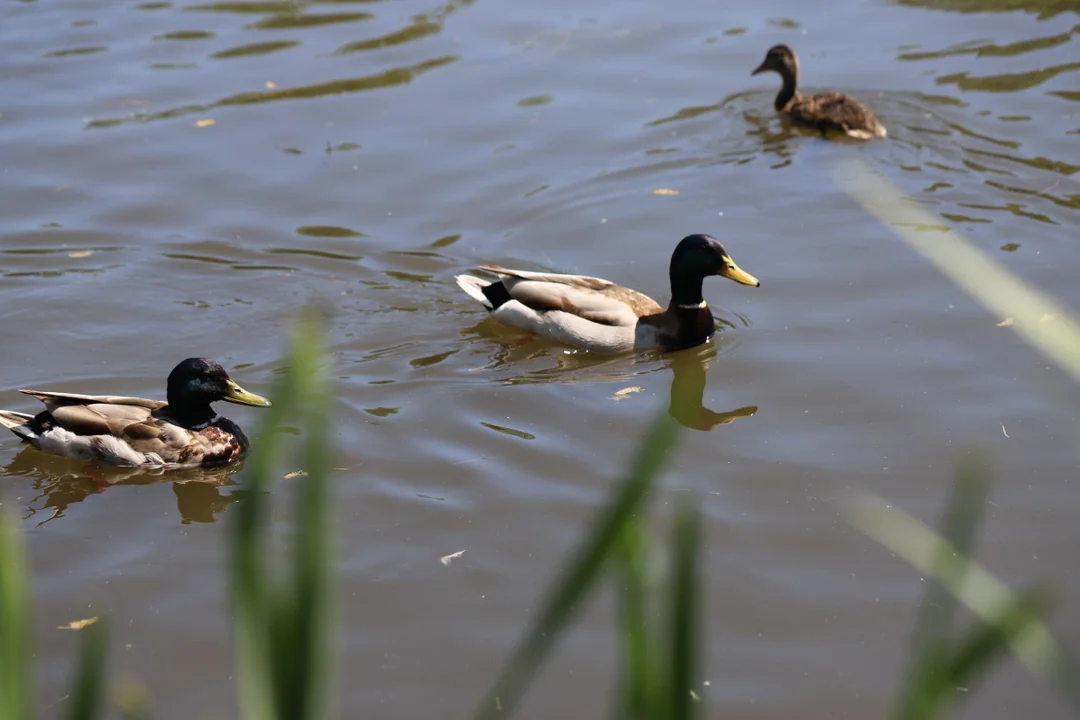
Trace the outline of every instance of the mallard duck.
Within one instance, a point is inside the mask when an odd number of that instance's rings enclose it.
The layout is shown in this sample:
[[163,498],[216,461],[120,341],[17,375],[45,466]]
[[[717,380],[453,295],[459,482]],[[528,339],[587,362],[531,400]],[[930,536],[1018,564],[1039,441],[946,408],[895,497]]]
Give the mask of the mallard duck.
[[479,267],[502,277],[493,282],[469,275],[458,275],[455,280],[463,290],[486,307],[496,320],[542,337],[596,352],[615,352],[655,347],[672,350],[697,346],[707,341],[715,331],[713,316],[702,296],[703,279],[708,276],[720,275],[746,285],[759,286],[758,280],[738,267],[715,238],[700,233],[683,238],[674,250],[670,264],[671,302],[666,310],[650,297],[606,280],[589,276],[521,271],[486,264]]
[[853,138],[867,140],[886,136],[886,130],[870,109],[849,95],[835,92],[828,92],[802,97],[797,91],[799,63],[794,51],[786,45],[778,44],[769,49],[764,60],[751,74],[755,75],[769,70],[777,72],[783,80],[783,85],[774,102],[776,111],[787,115],[797,122],[817,129],[824,133],[831,131],[842,132]]
[[233,381],[218,363],[205,358],[188,358],[175,367],[167,379],[167,402],[135,397],[85,395],[24,389],[19,391],[43,401],[46,410],[35,416],[11,411],[0,411],[0,423],[26,442],[44,452],[84,460],[102,460],[121,467],[170,468],[224,465],[243,456],[249,448],[249,441],[237,424],[218,415],[211,407],[211,402],[222,401],[267,408],[272,404],[264,398],[246,391]]

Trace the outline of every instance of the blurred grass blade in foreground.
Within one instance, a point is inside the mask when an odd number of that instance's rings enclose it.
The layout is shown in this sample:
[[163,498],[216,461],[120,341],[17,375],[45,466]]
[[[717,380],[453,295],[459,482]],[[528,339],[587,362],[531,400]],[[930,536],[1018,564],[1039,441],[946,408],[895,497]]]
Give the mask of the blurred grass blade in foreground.
[[104,690],[105,686],[108,648],[107,644],[108,634],[106,617],[101,617],[80,631],[82,638],[80,654],[73,680],[72,692],[68,700],[70,704],[67,716],[70,720],[91,720],[102,716],[104,705]]
[[27,607],[29,585],[24,552],[15,521],[11,518],[7,508],[0,504],[0,720],[32,720],[30,690],[32,684],[31,669],[32,665],[29,634],[30,620]]
[[942,683],[943,678],[963,676],[968,683],[985,674],[1007,648],[1035,673],[1048,678],[1074,713],[1080,714],[1080,675],[1074,658],[1056,642],[1040,617],[1034,613],[1045,605],[1036,593],[1017,598],[1011,590],[949,540],[949,535],[963,543],[969,543],[978,514],[961,509],[971,504],[985,502],[985,478],[976,478],[960,473],[945,521],[953,526],[939,534],[877,496],[867,494],[851,511],[851,523],[947,590],[973,612],[984,626],[971,632],[967,641],[958,642],[949,637],[947,623],[953,613],[947,609],[937,618],[934,610],[924,606],[935,597],[930,590],[920,611],[920,629],[934,635],[915,639],[908,677],[893,713],[895,719],[938,717],[953,699],[957,686]]
[[847,159],[834,168],[834,177],[850,195],[975,299],[1003,319],[1012,318],[1010,326],[1034,347],[1080,382],[1080,324],[1072,313],[1048,296],[1010,272],[927,211],[913,199],[904,195],[893,183],[860,160]]
[[[250,720],[313,720],[329,716],[332,667],[329,645],[332,612],[328,486],[331,467],[328,431],[331,403],[322,318],[313,311],[304,313],[294,329],[288,360],[288,370],[279,377],[272,395],[274,404],[268,410],[244,470],[244,496],[238,503],[232,534],[230,580],[234,613],[237,673],[242,716]],[[272,568],[265,559],[279,556],[267,535],[270,518],[270,490],[291,440],[281,432],[286,426],[298,426],[304,431],[303,448],[298,454],[308,475],[297,479],[296,520],[292,565],[288,570]]]
[[680,502],[675,517],[672,568],[671,597],[668,612],[670,627],[670,653],[666,663],[670,673],[669,693],[669,711],[664,717],[688,719],[698,715],[698,704],[692,690],[701,683],[699,664],[699,637],[704,634],[704,628],[700,626],[699,602],[698,564],[701,548],[701,521],[699,508],[684,498]]
[[894,717],[899,718],[927,717],[930,707],[945,701],[941,696],[955,694],[955,687],[941,687],[933,681],[945,677],[943,665],[948,662],[949,642],[958,601],[936,577],[947,572],[953,556],[949,550],[954,549],[962,557],[973,557],[975,534],[981,521],[989,487],[989,470],[985,463],[969,457],[962,460],[941,523],[942,542],[937,548],[938,553],[933,560],[934,572],[929,576],[923,600],[919,608],[909,653],[910,657]]
[[[0,720],[31,720],[39,716],[32,712],[33,703],[31,697],[33,687],[31,670],[34,660],[30,640],[30,620],[27,602],[29,584],[24,551],[15,522],[10,517],[7,509],[0,505]],[[101,717],[104,706],[104,692],[107,649],[106,621],[102,618],[81,631],[81,651],[74,671],[72,687],[65,716],[73,720],[92,720]]]
[[643,510],[648,493],[675,443],[679,426],[667,413],[662,413],[651,425],[626,477],[614,492],[607,505],[601,512],[557,579],[538,617],[524,637],[477,710],[476,717],[482,720],[512,715],[539,668],[561,633],[569,627],[570,622],[596,587],[606,564],[614,553],[622,549],[628,521]]
[[657,715],[658,709],[665,700],[661,693],[661,671],[657,669],[663,659],[652,655],[656,645],[655,633],[650,633],[648,625],[648,608],[651,590],[649,571],[651,557],[644,517],[639,513],[624,522],[614,581],[617,585],[616,600],[618,605],[620,672],[616,701],[618,710],[616,717],[626,720],[647,720]]

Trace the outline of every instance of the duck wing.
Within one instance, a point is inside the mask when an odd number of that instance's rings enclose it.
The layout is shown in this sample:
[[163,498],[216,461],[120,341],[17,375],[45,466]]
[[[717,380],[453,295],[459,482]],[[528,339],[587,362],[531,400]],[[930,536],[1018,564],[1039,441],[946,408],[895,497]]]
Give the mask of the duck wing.
[[52,411],[51,403],[56,406],[71,405],[100,404],[109,405],[142,407],[154,410],[166,406],[164,401],[137,397],[119,396],[102,396],[34,390],[30,389],[20,389],[19,392],[39,399]]
[[[152,412],[165,406],[164,402],[142,398],[118,396],[98,396],[31,390],[20,391],[41,401],[56,424],[77,435],[111,435],[119,437],[125,435],[129,427],[142,424],[158,424]],[[136,436],[149,436],[149,428],[132,428]],[[154,430],[155,435],[161,430]]]
[[165,402],[136,397],[114,396],[98,396],[30,390],[21,390],[26,394],[41,400],[48,411],[26,421],[26,430],[16,433],[46,452],[83,459],[101,459],[116,465],[135,467],[155,467],[225,463],[243,454],[242,443],[235,433],[217,423],[195,430],[189,430],[173,422],[168,416]]
[[885,136],[885,130],[869,108],[849,95],[837,92],[827,92],[797,98],[789,108],[789,113],[797,119],[823,130],[837,130],[860,137],[869,136]]
[[619,326],[634,326],[640,317],[662,312],[660,305],[654,300],[639,292],[600,278],[580,275],[535,272],[514,270],[498,266],[482,265],[482,269],[501,275],[502,284],[511,298],[538,312],[562,311],[599,324]]

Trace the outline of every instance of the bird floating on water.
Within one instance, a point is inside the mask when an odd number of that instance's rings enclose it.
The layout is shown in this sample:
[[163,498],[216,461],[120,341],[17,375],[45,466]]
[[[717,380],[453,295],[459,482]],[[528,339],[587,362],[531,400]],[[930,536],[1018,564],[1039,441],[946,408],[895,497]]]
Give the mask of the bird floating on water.
[[783,80],[783,85],[774,102],[775,109],[798,123],[815,128],[824,133],[842,132],[853,138],[867,140],[886,137],[887,131],[870,109],[849,95],[836,92],[826,92],[804,97],[797,92],[799,72],[799,61],[793,50],[786,45],[778,44],[769,49],[763,62],[753,71],[752,76],[767,71],[777,72]]
[[672,300],[666,309],[646,295],[603,279],[581,275],[529,272],[482,264],[480,268],[500,276],[500,280],[490,281],[470,275],[458,275],[455,280],[462,289],[485,307],[496,320],[542,337],[596,352],[616,352],[648,348],[675,350],[704,344],[714,333],[715,326],[712,314],[702,296],[703,281],[707,276],[719,275],[743,284],[758,287],[760,282],[735,264],[719,241],[707,235],[693,234],[683,239],[672,253],[669,270]]
[[217,414],[211,407],[211,402],[222,401],[258,407],[270,407],[269,400],[240,388],[217,362],[203,358],[189,358],[177,365],[167,379],[167,402],[135,397],[86,395],[25,389],[20,391],[43,402],[47,409],[36,415],[0,410],[0,424],[39,450],[66,457],[87,460],[101,460],[117,466],[156,469],[222,466],[243,457],[249,447],[249,441],[237,424]]

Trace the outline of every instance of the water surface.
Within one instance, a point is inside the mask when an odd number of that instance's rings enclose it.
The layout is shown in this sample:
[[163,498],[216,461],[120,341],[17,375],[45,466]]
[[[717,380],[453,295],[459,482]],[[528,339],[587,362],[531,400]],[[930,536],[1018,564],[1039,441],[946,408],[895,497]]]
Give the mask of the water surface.
[[[673,409],[689,430],[656,503],[662,516],[677,492],[701,492],[707,527],[708,694],[711,717],[882,717],[898,678],[922,582],[917,573],[845,524],[841,502],[853,489],[873,490],[928,521],[940,509],[956,458],[973,445],[992,450],[999,471],[979,556],[1014,586],[1049,579],[1061,593],[1052,626],[1067,642],[1080,643],[1080,583],[1071,571],[1078,536],[1076,388],[841,192],[829,169],[844,156],[861,158],[1009,268],[1076,309],[1080,205],[1078,10],[1070,2],[842,1],[825,10],[792,0],[744,4],[620,2],[114,2],[70,0],[0,4],[0,334],[1,406],[30,411],[20,386],[160,396],[168,369],[191,354],[218,358],[245,388],[265,392],[279,369],[288,311],[312,299],[331,301],[338,398],[336,499],[341,592],[342,711],[345,717],[465,717],[535,611],[544,587],[612,483],[653,411],[669,407],[673,383],[701,393],[701,405]],[[159,718],[236,716],[222,579],[223,537],[235,488],[229,475],[135,477],[44,457],[7,437],[0,441],[3,501],[22,518],[33,562],[38,698],[48,717],[60,712],[76,637],[56,629],[101,604],[111,609],[114,671],[147,683]],[[673,356],[596,361],[498,327],[453,284],[453,276],[483,262],[602,275],[667,300],[666,267],[673,244],[691,231],[715,234],[761,289],[710,279],[705,289],[723,330],[709,346]],[[873,107],[890,132],[882,143],[831,143],[790,130],[770,110],[778,78],[748,75],[776,41],[796,47],[808,88],[852,91]],[[598,717],[608,705],[614,670],[608,602],[592,607],[533,691],[521,717]],[[1063,717],[1066,711],[1040,681],[1008,662],[970,703],[970,718]],[[258,411],[227,405],[232,418],[253,427]],[[285,519],[291,482],[282,479],[277,495]],[[449,568],[438,557],[466,549]]]

